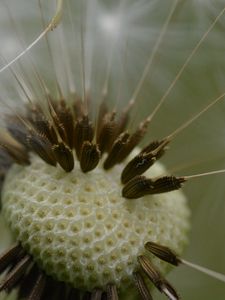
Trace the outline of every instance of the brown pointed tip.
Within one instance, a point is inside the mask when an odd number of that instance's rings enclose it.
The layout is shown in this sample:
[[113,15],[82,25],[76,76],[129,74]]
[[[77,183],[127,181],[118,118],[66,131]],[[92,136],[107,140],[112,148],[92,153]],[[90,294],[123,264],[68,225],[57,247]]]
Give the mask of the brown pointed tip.
[[52,149],[54,156],[56,160],[59,164],[66,172],[70,172],[73,170],[74,166],[74,159],[72,150],[67,146],[63,143],[59,143],[59,144],[53,146]]
[[145,248],[153,254],[162,260],[163,260],[175,266],[178,266],[181,262],[180,258],[177,256],[175,252],[174,252],[169,248],[165,246],[163,246],[153,242],[148,242],[145,244]]
[[97,146],[97,145],[90,143],[92,142],[85,141],[82,146],[82,148],[80,158],[80,165],[81,169],[84,173],[88,172],[92,170],[98,165],[100,158],[101,153],[100,152]]

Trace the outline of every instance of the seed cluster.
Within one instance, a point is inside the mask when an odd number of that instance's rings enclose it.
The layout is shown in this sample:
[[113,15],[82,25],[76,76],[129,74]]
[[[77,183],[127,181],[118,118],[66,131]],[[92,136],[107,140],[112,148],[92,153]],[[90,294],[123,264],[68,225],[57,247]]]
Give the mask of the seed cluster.
[[[162,175],[166,171],[157,160],[164,154],[170,138],[150,142],[142,149],[137,148],[147,129],[149,119],[143,120],[132,134],[128,132],[127,127],[129,118],[130,104],[118,115],[114,110],[110,111],[104,102],[100,106],[97,119],[92,121],[90,117],[91,110],[88,104],[78,99],[69,102],[64,100],[56,101],[47,98],[48,108],[35,104],[27,105],[25,114],[7,117],[7,131],[5,137],[0,140],[2,159],[6,158],[6,167],[1,169],[4,182],[1,195],[3,213],[19,244],[0,258],[0,271],[9,267],[11,271],[0,286],[0,290],[11,290],[23,277],[25,286],[27,281],[32,281],[31,288],[27,293],[29,300],[42,299],[48,291],[48,286],[53,286],[51,297],[54,299],[54,291],[61,290],[57,293],[66,299],[73,299],[74,294],[79,293],[88,299],[102,299],[117,300],[119,295],[129,287],[135,285],[142,299],[152,299],[146,282],[146,275],[159,290],[171,299],[179,299],[178,294],[163,276],[169,267],[161,255],[159,259],[148,253],[148,242],[153,242],[157,245],[166,245],[180,254],[185,244],[189,223],[189,212],[185,198],[179,190],[187,178]],[[20,283],[21,294],[25,290]],[[15,258],[10,259],[12,251]]]
[[[143,137],[147,129],[149,122],[148,118],[139,125],[134,133],[129,133],[126,129],[129,118],[130,105],[118,116],[115,111],[109,111],[105,103],[100,106],[99,112],[95,128],[89,117],[88,110],[81,100],[73,101],[70,108],[63,99],[58,102],[49,100],[48,112],[51,118],[47,118],[41,107],[37,105],[27,106],[27,112],[25,116],[8,118],[8,132],[21,144],[16,149],[6,142],[1,144],[3,149],[7,152],[11,159],[14,159],[18,163],[25,164],[29,163],[28,151],[32,151],[40,157],[48,164],[53,166],[60,165],[63,170],[70,173],[74,168],[75,164],[75,160],[79,160],[80,168],[84,173],[89,172],[96,168],[101,158],[104,158],[103,167],[104,170],[108,170],[124,161],[139,143]],[[136,199],[148,194],[157,194],[179,189],[185,181],[184,177],[179,178],[172,176],[166,176],[159,179],[150,179],[141,175],[149,169],[165,152],[170,139],[166,138],[162,140],[151,142],[146,146],[130,161],[126,164],[121,172],[121,181],[124,186],[122,190],[123,197],[130,199]]]

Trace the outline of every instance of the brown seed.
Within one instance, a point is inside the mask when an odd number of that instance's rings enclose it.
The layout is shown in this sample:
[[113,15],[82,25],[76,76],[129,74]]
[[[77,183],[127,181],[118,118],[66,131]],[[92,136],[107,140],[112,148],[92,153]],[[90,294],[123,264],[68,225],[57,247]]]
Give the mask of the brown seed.
[[11,247],[11,248],[6,250],[0,257],[0,273],[5,270],[12,261],[18,256],[21,251],[22,248],[21,247],[19,244],[16,244]]
[[66,129],[63,122],[60,117],[61,117],[61,109],[65,109],[63,108],[61,108],[60,103],[59,101],[56,101],[52,99],[48,99],[48,106],[49,112],[54,123],[54,126],[58,135],[59,135],[61,140],[65,143],[67,144],[67,134]]
[[158,270],[154,267],[150,261],[146,256],[143,255],[138,257],[138,261],[143,270],[146,274],[148,277],[156,287],[160,290],[161,290],[162,278],[162,277]]
[[58,120],[57,120],[56,124],[60,135],[63,141],[68,145],[71,150],[73,146],[74,128],[74,118],[71,110],[68,108],[64,99],[62,99],[59,103],[56,110]]
[[102,121],[101,126],[97,135],[97,143],[101,152],[102,153],[110,150],[112,144],[114,140],[116,131],[116,122],[115,118],[116,114],[113,110],[113,112],[107,113]]
[[152,181],[143,176],[137,176],[131,180],[126,184],[122,190],[122,196],[128,199],[136,199],[141,197],[147,194],[151,189],[151,183]]
[[156,160],[155,156],[151,153],[145,154],[140,153],[140,154],[136,156],[127,164],[122,172],[121,177],[121,181],[124,185],[125,184],[133,178],[138,175],[140,175],[143,173],[153,165]]
[[52,148],[55,158],[61,167],[67,172],[69,172],[73,170],[74,166],[74,159],[73,155],[72,150],[70,150],[68,146],[64,145],[63,143],[59,143],[59,144],[53,146]]
[[80,166],[83,172],[88,172],[92,170],[97,166],[100,159],[100,152],[98,149],[97,145],[91,143],[87,141],[83,143],[80,158]]
[[[114,133],[111,141],[111,145],[110,146],[114,143],[115,143],[116,139],[124,132],[129,120],[129,113],[132,106],[133,105],[128,104],[128,105],[117,118],[115,122],[115,124]],[[106,111],[105,114],[104,116],[106,115]],[[104,117],[103,118],[102,120],[104,120]]]
[[107,300],[119,300],[116,286],[113,284],[108,284],[106,289],[107,295]]
[[127,108],[126,106],[125,108],[122,112],[117,121],[117,126],[116,137],[118,137],[123,131],[124,133],[124,131],[127,126],[129,119],[130,115],[129,114],[132,107],[132,105],[128,104]]
[[58,141],[57,135],[54,128],[50,123],[51,122],[45,121],[39,121],[37,125],[36,126],[36,127],[40,134],[44,134],[49,140],[52,144],[56,144]]
[[163,140],[156,140],[151,142],[146,146],[142,149],[141,153],[147,153],[151,152],[155,150],[161,145],[165,142],[164,138]]
[[129,137],[129,134],[125,132],[125,133],[120,134],[120,135],[113,144],[111,149],[104,163],[104,169],[107,170],[113,167],[120,159],[120,155],[124,148]]
[[126,145],[123,150],[121,154],[120,155],[120,160],[117,162],[119,163],[123,161],[131,152],[139,143],[143,137],[147,130],[147,129],[149,122],[147,119],[140,124],[138,128],[134,133],[130,135],[129,139],[127,141]]
[[136,176],[127,183],[124,187],[122,191],[122,196],[128,199],[136,199],[144,196],[150,194],[156,194],[168,192],[181,188],[182,184],[186,180],[182,177],[166,176],[155,180],[147,178],[144,176]]
[[153,181],[151,194],[155,194],[167,192],[180,189],[182,187],[182,183],[183,183],[186,181],[184,177],[167,176],[163,176],[165,177],[162,177]]
[[40,271],[36,265],[33,265],[32,268],[31,268],[22,276],[17,285],[19,289],[18,294],[18,299],[27,299],[29,295],[30,295],[38,276],[40,272]]
[[164,140],[160,142],[154,142],[150,144],[146,147],[136,156],[127,164],[122,173],[121,178],[122,183],[124,184],[136,176],[142,174],[152,166],[155,162],[157,160],[165,153],[166,145],[167,145],[169,141],[165,140]]
[[149,242],[148,241],[145,245],[145,248],[153,254],[159,258],[175,266],[178,266],[181,262],[180,258],[169,248],[165,246],[158,245],[157,243]]
[[6,276],[6,277],[3,282],[0,286],[0,291],[6,290],[10,290],[15,286],[18,281],[26,271],[30,264],[31,260],[30,256],[27,255],[21,259],[11,270]]
[[153,300],[153,299],[147,286],[145,282],[143,277],[142,276],[139,272],[134,272],[133,275],[135,284],[142,299],[143,300]]
[[74,145],[78,159],[80,159],[80,157],[82,146],[85,141],[87,141],[91,142],[94,136],[94,129],[92,124],[89,120],[88,116],[87,115],[83,115],[81,119],[78,120],[75,127],[74,136]]
[[39,272],[39,274],[35,282],[30,294],[27,299],[28,300],[40,300],[44,291],[45,286],[46,282],[46,277],[43,273]]
[[141,267],[151,281],[156,287],[159,291],[165,294],[169,299],[174,300],[174,299],[178,300],[180,299],[177,293],[173,287],[172,287],[168,281],[166,281],[159,271],[157,269],[146,256],[142,255],[138,257],[138,261]]
[[54,144],[58,142],[57,136],[55,131],[52,125],[49,120],[46,119],[46,117],[43,112],[35,110],[31,116],[30,115],[30,111],[27,112],[28,115],[27,118],[34,128],[39,134],[42,134],[47,137],[50,142]]

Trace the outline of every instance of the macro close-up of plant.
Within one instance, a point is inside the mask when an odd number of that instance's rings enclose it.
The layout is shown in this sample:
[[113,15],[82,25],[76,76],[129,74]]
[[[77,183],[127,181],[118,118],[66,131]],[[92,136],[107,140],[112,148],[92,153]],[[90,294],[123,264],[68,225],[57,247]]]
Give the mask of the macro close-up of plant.
[[0,100],[1,125],[0,138],[0,182],[1,192],[0,231],[0,300],[62,300],[84,299],[99,300],[152,299],[189,300],[210,299],[223,300],[225,293],[225,208],[224,204],[225,148],[224,134],[225,124],[225,38],[225,0],[122,0],[118,1],[90,0],[62,0],[48,1],[2,0],[0,4],[0,85],[1,89]]

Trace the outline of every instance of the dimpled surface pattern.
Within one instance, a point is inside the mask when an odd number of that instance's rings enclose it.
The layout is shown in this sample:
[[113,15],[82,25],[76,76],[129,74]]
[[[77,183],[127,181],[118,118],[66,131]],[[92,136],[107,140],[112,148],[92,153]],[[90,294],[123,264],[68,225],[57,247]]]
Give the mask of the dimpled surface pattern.
[[[30,165],[25,167],[14,165],[8,173],[5,182],[2,195],[3,211],[5,218],[16,237],[44,270],[58,280],[68,282],[77,288],[91,289],[95,287],[103,287],[110,282],[116,283],[118,287],[127,287],[132,281],[132,273],[137,265],[137,256],[144,252],[144,242],[153,241],[170,247],[180,254],[187,240],[189,211],[186,204],[186,200],[181,190],[155,196],[149,196],[136,200],[127,200],[121,197],[121,190],[120,177],[122,166],[117,166],[107,172],[102,169],[101,165],[88,174],[81,173],[78,161],[72,173],[65,173],[61,168],[49,166],[38,157],[32,156]],[[163,166],[156,162],[147,175],[155,177],[164,172]],[[159,268],[165,273],[166,264],[156,259],[152,258]]]

